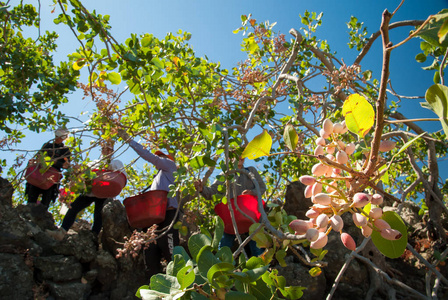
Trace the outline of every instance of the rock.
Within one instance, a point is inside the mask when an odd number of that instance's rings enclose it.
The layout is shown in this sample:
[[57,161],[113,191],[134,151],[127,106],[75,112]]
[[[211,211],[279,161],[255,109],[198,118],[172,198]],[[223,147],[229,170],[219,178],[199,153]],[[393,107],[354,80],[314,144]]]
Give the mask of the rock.
[[74,256],[82,263],[87,263],[92,261],[96,258],[97,246],[94,235],[91,231],[83,230],[77,232],[71,229],[70,228],[65,237],[62,241],[56,243],[53,248],[55,253],[69,256],[70,255]]
[[50,280],[56,282],[62,282],[66,281],[79,280],[82,275],[82,265],[75,257],[71,256],[55,255],[57,256],[37,257],[34,260],[34,266],[38,272],[40,272],[41,276],[43,280]]
[[101,238],[101,242],[104,249],[115,255],[117,248],[121,248],[123,246],[119,243],[124,243],[124,236],[130,237],[132,233],[131,227],[129,225],[127,218],[126,211],[124,207],[120,201],[116,200],[106,202],[103,209],[102,221],[103,219],[103,229]]
[[33,292],[34,281],[32,269],[27,264],[25,261],[26,256],[17,254],[4,253],[0,253],[0,298],[5,299],[34,299]]
[[60,283],[48,282],[48,287],[49,285],[50,292],[56,299],[73,300],[86,299],[86,295],[88,291],[88,285],[78,282]]
[[409,225],[410,226],[414,226],[418,223],[422,221],[422,219],[420,215],[419,214],[419,210],[420,210],[419,206],[412,202],[407,201],[400,203],[397,207],[387,206],[383,207],[383,212],[389,211],[393,211],[398,213],[405,223]]
[[104,250],[99,250],[94,262],[92,262],[91,266],[91,270],[95,270],[96,274],[96,278],[102,285],[104,289],[111,289],[113,286],[117,278],[118,269],[118,265],[116,260],[114,256],[113,256],[108,252]]
[[12,184],[7,180],[1,177],[0,178],[0,205],[7,207],[12,207],[12,197],[14,190]]
[[290,183],[286,188],[284,210],[290,215],[295,215],[299,219],[309,219],[304,215],[312,205],[311,198],[305,198],[304,193],[306,186],[299,181],[295,181]]

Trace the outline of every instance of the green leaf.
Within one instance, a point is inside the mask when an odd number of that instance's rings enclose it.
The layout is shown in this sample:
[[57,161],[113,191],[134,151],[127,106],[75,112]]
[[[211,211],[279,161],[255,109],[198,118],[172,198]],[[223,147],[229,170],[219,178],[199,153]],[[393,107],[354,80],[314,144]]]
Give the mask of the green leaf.
[[176,277],[168,275],[162,274],[157,274],[152,276],[150,282],[150,286],[151,290],[153,290],[167,294],[171,294],[173,292],[179,291],[180,289],[180,285],[178,282]]
[[[252,295],[258,300],[271,300],[273,294],[271,290],[264,281],[260,279],[260,280],[257,281],[255,285],[253,284],[247,286],[248,290],[248,293]],[[278,299],[279,298],[274,298],[274,299]]]
[[192,235],[188,241],[188,248],[193,258],[193,259],[197,261],[197,256],[202,248],[205,246],[209,246],[211,245],[211,241],[209,237],[203,234],[194,234],[196,235]]
[[198,268],[200,272],[203,277],[207,278],[208,271],[216,264],[220,263],[220,262],[214,255],[211,250],[212,250],[211,246],[204,246],[200,251],[198,255],[197,256],[197,262]]
[[176,276],[178,281],[180,284],[182,290],[183,290],[193,284],[195,280],[195,274],[192,266],[186,266],[180,270],[179,271]]
[[181,255],[186,262],[190,260],[192,260],[186,251],[182,246],[175,246],[173,250],[173,256],[175,256],[177,254]]
[[297,145],[299,137],[293,125],[289,124],[287,125],[286,125],[283,136],[286,146],[292,151],[294,151]]
[[282,295],[288,299],[300,299],[303,295],[303,290],[307,288],[304,287],[296,286],[291,286],[287,287],[283,288],[285,289],[280,289]]
[[195,156],[190,159],[189,161],[190,167],[194,170],[200,169],[201,168],[205,165],[203,159],[203,155],[198,155],[200,156]]
[[314,267],[310,269],[309,272],[310,276],[312,277],[316,277],[320,275],[321,275],[322,271],[323,270],[319,267]]
[[[389,171],[388,170],[382,175],[381,180],[382,182],[388,186],[390,185],[389,175]],[[377,170],[381,173],[387,166],[388,165],[385,165],[379,168],[381,169]]]
[[167,267],[166,274],[169,275],[173,276],[177,276],[177,275],[179,271],[180,270],[185,267],[186,262],[181,254],[174,254],[173,259],[168,265]]
[[86,61],[83,57],[82,59],[80,59],[75,62],[74,62],[72,66],[74,70],[78,71],[85,65]]
[[417,54],[415,58],[417,62],[421,63],[425,62],[427,58],[425,54],[424,53],[420,53],[418,54]]
[[158,300],[167,298],[171,298],[170,294],[164,293],[157,291],[149,289],[139,289],[139,293],[141,298],[145,300]]
[[224,232],[224,223],[222,219],[218,216],[215,216],[214,219],[215,229],[214,236],[212,240],[212,246],[215,250],[219,248],[218,247]]
[[[257,247],[262,248],[267,248],[271,246],[270,239],[269,241],[268,235],[265,234],[263,230],[259,230],[253,237],[253,240],[257,243]],[[259,223],[255,223],[251,225],[249,229],[249,233],[252,234],[260,225]]]
[[234,269],[234,268],[233,264],[224,262],[219,263],[215,264],[208,270],[207,275],[208,282],[213,283],[214,278],[224,275],[228,276],[232,274]]
[[251,282],[257,281],[259,279],[264,275],[269,267],[269,265],[265,265],[267,266],[264,266],[249,270],[244,270],[243,273],[247,274],[250,281]]
[[350,131],[356,134],[361,137],[365,136],[374,124],[375,113],[373,108],[371,104],[362,96],[358,94],[351,94],[345,101],[343,105],[342,114],[344,115],[347,127]]
[[229,247],[223,246],[225,247],[220,248],[215,255],[215,257],[221,261],[221,262],[234,263],[233,255],[231,250]]
[[111,72],[109,73],[108,73],[107,77],[109,81],[113,84],[116,84],[117,85],[121,83],[121,77],[119,73],[115,72]]
[[155,57],[151,60],[152,65],[153,64],[160,69],[163,69],[164,68],[164,64],[159,58]]
[[250,258],[249,259],[246,263],[245,267],[248,269],[255,269],[264,266],[265,264],[262,258],[254,256]]
[[284,267],[288,266],[287,265],[284,259],[286,256],[286,251],[282,249],[276,252],[275,256],[280,265],[280,266]]
[[443,44],[444,40],[445,40],[448,33],[448,17],[443,23],[438,32],[439,42],[441,44]]
[[403,152],[412,144],[418,139],[427,133],[425,132],[415,137],[411,140],[404,144],[399,150],[396,155],[397,155]]
[[429,88],[426,92],[425,97],[426,100],[429,104],[434,112],[438,115],[444,131],[446,136],[448,136],[448,87],[440,84],[435,84]]
[[257,158],[264,156],[268,156],[270,152],[272,144],[272,139],[267,130],[264,130],[261,134],[257,135],[246,147],[242,154],[242,158],[256,159]]
[[152,38],[153,37],[149,37],[147,36],[143,38],[142,37],[141,44],[143,47],[147,47],[151,44]]
[[135,297],[142,298],[141,293],[140,295],[140,290],[149,289],[149,285],[144,285],[140,287],[137,291],[135,295],[137,296]]
[[372,240],[374,244],[381,253],[386,256],[390,258],[397,258],[401,256],[404,252],[408,243],[407,230],[406,226],[403,221],[397,213],[390,211],[388,211],[383,213],[382,219],[386,221],[390,225],[392,229],[398,230],[403,235],[400,239],[392,241],[383,238],[379,232],[373,229],[372,236]]
[[445,39],[446,32],[446,27],[445,23],[448,17],[447,9],[444,9],[436,15],[434,15],[435,19],[435,22],[430,22],[416,35],[418,36],[426,41],[435,47],[448,47],[448,39]]

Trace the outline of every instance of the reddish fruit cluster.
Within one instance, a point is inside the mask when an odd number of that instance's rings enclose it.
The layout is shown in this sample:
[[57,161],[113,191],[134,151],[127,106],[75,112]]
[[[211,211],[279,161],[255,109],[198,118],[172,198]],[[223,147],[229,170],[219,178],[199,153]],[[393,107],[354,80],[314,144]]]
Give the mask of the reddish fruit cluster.
[[[344,225],[341,215],[347,212],[352,213],[352,218],[356,226],[360,227],[363,235],[368,238],[374,229],[379,231],[383,238],[391,240],[399,239],[402,235],[399,231],[392,229],[388,223],[382,219],[383,211],[379,206],[383,201],[383,197],[379,194],[372,195],[361,192],[353,193],[349,181],[350,177],[344,177],[343,171],[320,161],[311,168],[313,176],[309,175],[300,176],[299,180],[306,185],[304,197],[311,198],[313,204],[306,214],[309,220],[294,220],[288,225],[298,235],[304,235],[311,243],[310,248],[317,249],[324,247],[328,240],[327,236],[332,229],[341,233],[341,240],[345,247],[351,250],[356,249],[356,244],[350,235],[342,232]],[[350,168],[350,155],[354,153],[356,146],[352,143],[346,144],[340,140],[340,136],[348,131],[345,122],[333,124],[332,120],[326,119],[320,131],[320,137],[316,139],[315,155],[324,155],[330,160]],[[396,144],[386,143],[387,152],[394,148]],[[368,213],[362,209],[369,203],[372,207]],[[336,152],[336,156],[332,155]]]
[[141,249],[147,249],[150,243],[156,243],[156,238],[157,236],[155,232],[157,225],[153,225],[145,232],[141,232],[135,229],[130,238],[125,237],[125,242],[122,248],[118,248],[116,257],[117,259],[121,257],[130,255],[134,258],[137,257]]

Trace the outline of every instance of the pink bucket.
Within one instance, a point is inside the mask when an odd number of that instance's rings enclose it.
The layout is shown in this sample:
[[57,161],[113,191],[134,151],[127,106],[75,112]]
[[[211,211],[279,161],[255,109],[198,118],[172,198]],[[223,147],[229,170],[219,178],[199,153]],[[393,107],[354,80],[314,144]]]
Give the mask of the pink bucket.
[[168,192],[163,190],[153,190],[138,195],[127,198],[123,201],[126,210],[128,221],[131,227],[138,228],[146,228],[164,221],[166,212],[167,200]]
[[98,198],[112,198],[120,194],[120,193],[125,186],[127,182],[127,178],[123,173],[119,171],[95,170],[98,176],[93,180],[92,187],[92,193]]
[[[258,222],[261,216],[261,214],[258,209],[258,200],[256,196],[250,195],[241,195],[237,197],[237,202],[238,206],[242,211],[253,219]],[[235,234],[235,232],[232,223],[230,212],[227,204],[219,203],[214,208],[216,214],[221,217],[223,221],[225,226],[223,231],[229,234]],[[230,201],[233,209],[239,233],[241,234],[249,231],[249,227],[253,224],[252,220],[246,217],[237,210],[235,205],[233,197]]]
[[39,165],[31,165],[26,169],[25,176],[26,181],[32,185],[47,191],[50,187],[59,182],[63,175],[54,167],[50,167],[45,173],[41,173],[39,169]]

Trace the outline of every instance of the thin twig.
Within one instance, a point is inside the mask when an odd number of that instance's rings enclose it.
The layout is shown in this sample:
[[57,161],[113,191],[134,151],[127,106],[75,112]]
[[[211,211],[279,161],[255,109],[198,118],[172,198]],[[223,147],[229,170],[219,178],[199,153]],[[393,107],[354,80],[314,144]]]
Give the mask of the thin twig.
[[337,288],[339,283],[348,267],[351,262],[354,258],[354,257],[358,255],[359,257],[358,252],[359,252],[364,249],[367,244],[370,240],[370,236],[369,238],[365,238],[361,244],[361,245],[356,248],[355,251],[352,251],[342,267],[339,272],[333,284],[332,288],[330,292],[327,296],[326,300],[330,300],[333,296]]

